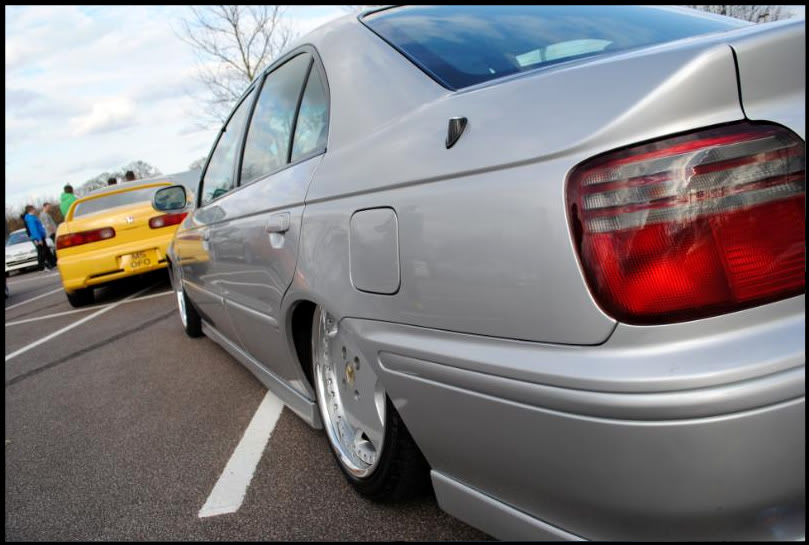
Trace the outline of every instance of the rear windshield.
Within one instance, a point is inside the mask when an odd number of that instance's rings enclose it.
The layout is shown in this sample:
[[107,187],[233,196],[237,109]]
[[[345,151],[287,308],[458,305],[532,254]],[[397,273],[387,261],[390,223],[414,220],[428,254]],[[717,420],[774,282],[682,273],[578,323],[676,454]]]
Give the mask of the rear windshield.
[[25,232],[15,232],[10,234],[10,235],[6,242],[6,246],[10,246],[12,245],[30,241],[30,239]]
[[364,23],[442,85],[451,89],[458,89],[520,72],[575,59],[661,43],[702,34],[734,29],[750,23],[710,16],[697,12],[691,13],[652,7],[628,6],[550,6],[510,5],[506,6],[414,6],[391,9],[369,14],[362,19]]
[[155,192],[167,185],[154,186],[131,190],[97,197],[89,200],[76,203],[72,218],[75,218],[107,210],[116,207],[141,203],[150,203]]

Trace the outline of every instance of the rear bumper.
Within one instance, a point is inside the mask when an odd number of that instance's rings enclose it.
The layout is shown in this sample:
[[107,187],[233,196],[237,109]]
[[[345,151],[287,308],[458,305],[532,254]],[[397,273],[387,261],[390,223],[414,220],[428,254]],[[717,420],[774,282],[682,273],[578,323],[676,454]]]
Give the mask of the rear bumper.
[[[166,249],[174,234],[174,230],[165,235],[144,240],[96,250],[89,249],[85,251],[75,252],[65,255],[66,252],[59,252],[57,256],[57,263],[64,289],[68,292],[72,292],[76,290],[96,286],[116,280],[146,273],[167,267]],[[148,266],[139,268],[135,271],[126,271],[122,266],[122,256],[153,249],[157,255],[157,260]]]
[[593,347],[558,346],[480,337],[365,320],[346,319],[340,324],[351,328],[433,470],[433,483],[442,508],[500,539],[701,540],[797,539],[805,537],[805,297],[801,297],[727,316],[674,326],[645,328],[620,327],[607,343]]

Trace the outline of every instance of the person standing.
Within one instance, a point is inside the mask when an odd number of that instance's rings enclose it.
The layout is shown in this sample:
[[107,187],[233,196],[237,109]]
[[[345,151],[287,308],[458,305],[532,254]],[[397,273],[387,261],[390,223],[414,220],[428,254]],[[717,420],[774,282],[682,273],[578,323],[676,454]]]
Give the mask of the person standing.
[[57,225],[50,213],[51,204],[48,202],[44,202],[42,208],[42,210],[39,215],[40,221],[45,229],[47,235],[53,243],[52,248],[55,248],[55,244]]
[[73,202],[78,198],[74,195],[73,188],[70,184],[64,185],[64,191],[60,198],[60,209],[62,213],[62,217],[66,219],[68,211]]
[[37,250],[37,254],[40,270],[44,268],[53,269],[55,266],[55,259],[46,242],[47,233],[38,217],[34,215],[35,209],[33,205],[26,205],[23,219],[32,241],[35,245]]

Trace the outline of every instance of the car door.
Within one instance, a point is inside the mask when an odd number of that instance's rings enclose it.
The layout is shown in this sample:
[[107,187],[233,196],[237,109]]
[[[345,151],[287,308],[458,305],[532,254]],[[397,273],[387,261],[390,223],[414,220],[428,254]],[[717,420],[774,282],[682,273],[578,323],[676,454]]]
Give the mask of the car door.
[[267,74],[259,93],[247,131],[239,173],[240,187],[219,200],[224,219],[214,227],[212,237],[219,275],[218,280],[227,310],[243,349],[268,370],[303,393],[299,370],[293,365],[284,337],[279,311],[284,293],[292,281],[297,257],[300,225],[307,188],[325,150],[328,113],[328,102],[324,75],[311,51],[303,51],[293,55]]
[[179,258],[186,290],[202,317],[222,334],[234,342],[238,342],[233,325],[224,307],[221,281],[226,270],[220,263],[214,250],[215,244],[213,238],[216,227],[227,220],[222,204],[225,197],[237,187],[237,165],[244,133],[256,94],[253,87],[246,94],[222,129],[211,154],[200,182],[197,205],[190,220],[191,228],[179,231],[175,243],[175,252]]

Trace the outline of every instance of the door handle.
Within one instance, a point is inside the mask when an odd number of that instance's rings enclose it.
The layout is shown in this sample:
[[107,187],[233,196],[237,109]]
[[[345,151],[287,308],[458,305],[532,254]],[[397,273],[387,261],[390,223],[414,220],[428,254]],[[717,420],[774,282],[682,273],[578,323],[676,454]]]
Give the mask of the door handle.
[[281,212],[283,213],[274,214],[268,218],[265,228],[268,233],[283,233],[289,230],[290,224],[290,216],[289,212]]

